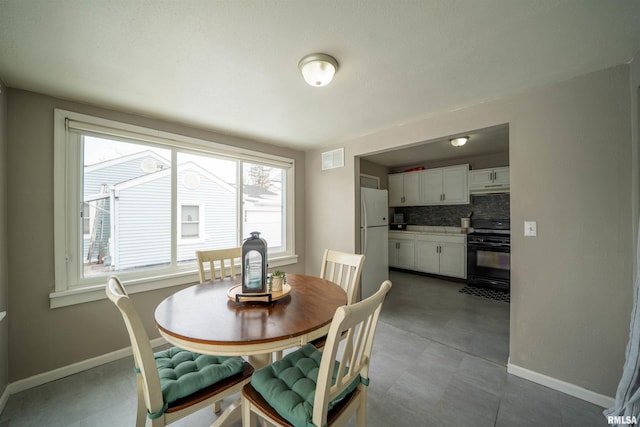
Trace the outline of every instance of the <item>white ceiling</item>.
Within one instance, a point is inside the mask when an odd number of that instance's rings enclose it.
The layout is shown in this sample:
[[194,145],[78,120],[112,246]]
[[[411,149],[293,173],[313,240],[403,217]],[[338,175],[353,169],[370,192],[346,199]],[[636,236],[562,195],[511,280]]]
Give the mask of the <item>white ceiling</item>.
[[446,160],[453,160],[462,163],[468,162],[473,158],[500,153],[509,153],[509,124],[506,124],[477,130],[454,136],[469,136],[468,143],[461,147],[452,147],[449,137],[441,140],[427,141],[420,141],[409,146],[363,157],[368,161],[392,168],[403,166],[425,166],[424,162],[430,162]]
[[[516,93],[526,89],[630,61],[640,49],[640,0],[332,0],[318,1],[235,0],[231,1],[105,0],[0,0],[0,78],[7,86],[154,117],[304,150],[336,143],[424,117]],[[323,89],[306,86],[296,67],[301,57],[315,51],[334,55],[341,64],[333,83]]]

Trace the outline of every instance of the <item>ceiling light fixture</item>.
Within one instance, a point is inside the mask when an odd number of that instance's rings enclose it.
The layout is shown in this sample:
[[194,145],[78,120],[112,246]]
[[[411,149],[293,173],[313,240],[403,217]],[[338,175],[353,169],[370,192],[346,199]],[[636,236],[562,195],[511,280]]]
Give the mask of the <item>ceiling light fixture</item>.
[[469,139],[468,135],[464,137],[461,137],[450,139],[450,142],[452,146],[456,147],[460,147],[466,144]]
[[338,64],[335,58],[329,55],[321,53],[316,53],[305,56],[301,59],[298,66],[305,81],[310,85],[316,87],[322,87],[328,85],[332,80],[338,68]]

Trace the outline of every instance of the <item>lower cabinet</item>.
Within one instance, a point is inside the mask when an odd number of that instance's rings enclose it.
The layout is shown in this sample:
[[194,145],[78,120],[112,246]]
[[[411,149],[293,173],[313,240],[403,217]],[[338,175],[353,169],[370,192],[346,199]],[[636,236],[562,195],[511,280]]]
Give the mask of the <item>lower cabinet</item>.
[[415,248],[415,241],[413,235],[398,236],[398,237],[390,235],[389,242],[389,266],[400,268],[414,270]]
[[396,235],[400,233],[390,233],[389,246],[389,266],[459,278],[466,278],[466,238],[460,235],[407,234],[401,238]]
[[440,244],[440,259],[439,270],[441,275],[456,277],[461,278],[466,278],[466,245],[458,243],[446,243],[444,242]]

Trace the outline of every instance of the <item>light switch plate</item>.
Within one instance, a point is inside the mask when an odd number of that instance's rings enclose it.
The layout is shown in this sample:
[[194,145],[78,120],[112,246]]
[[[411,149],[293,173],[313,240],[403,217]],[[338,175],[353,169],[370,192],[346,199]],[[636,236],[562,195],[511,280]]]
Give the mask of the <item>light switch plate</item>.
[[534,237],[537,236],[537,222],[535,221],[525,221],[524,224],[524,236],[530,237]]

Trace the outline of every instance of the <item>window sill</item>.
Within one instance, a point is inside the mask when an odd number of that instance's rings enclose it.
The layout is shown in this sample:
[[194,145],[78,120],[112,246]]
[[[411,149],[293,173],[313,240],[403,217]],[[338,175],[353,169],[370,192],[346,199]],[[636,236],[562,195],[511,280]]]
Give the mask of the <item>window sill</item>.
[[[150,291],[181,285],[197,283],[199,279],[197,271],[181,273],[159,277],[155,277],[125,281],[127,292],[131,294]],[[106,299],[105,288],[105,284],[101,284],[50,293],[50,308],[57,308],[84,303]],[[298,255],[285,255],[269,259],[269,267],[272,268],[295,264],[298,262]]]

